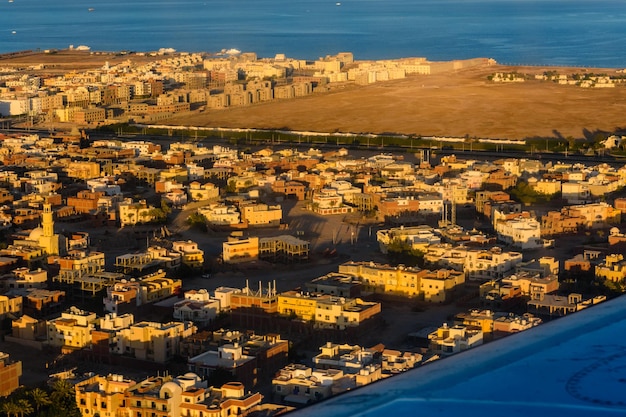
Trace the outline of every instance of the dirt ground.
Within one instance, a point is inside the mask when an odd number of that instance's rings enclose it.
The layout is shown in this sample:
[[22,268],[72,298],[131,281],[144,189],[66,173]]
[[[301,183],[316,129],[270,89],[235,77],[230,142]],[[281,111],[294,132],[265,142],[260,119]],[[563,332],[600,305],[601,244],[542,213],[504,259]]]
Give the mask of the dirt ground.
[[[586,89],[574,86],[563,86],[548,82],[531,81],[522,83],[500,84],[488,82],[486,77],[496,71],[543,72],[542,68],[517,68],[493,66],[440,75],[420,76],[361,87],[355,87],[288,101],[280,101],[248,107],[214,111],[170,120],[166,123],[204,126],[274,128],[328,132],[368,132],[375,133],[392,132],[428,136],[433,135],[466,136],[519,139],[536,136],[549,137],[557,136],[583,138],[586,131],[614,131],[616,127],[625,127],[626,91],[624,86],[608,89]],[[591,72],[599,72],[607,70],[587,70]]]

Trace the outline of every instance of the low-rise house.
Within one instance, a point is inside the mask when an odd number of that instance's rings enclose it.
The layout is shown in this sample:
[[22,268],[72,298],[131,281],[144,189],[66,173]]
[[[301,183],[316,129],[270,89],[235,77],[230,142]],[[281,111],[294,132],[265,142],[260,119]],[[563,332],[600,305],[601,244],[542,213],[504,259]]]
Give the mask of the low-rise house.
[[328,342],[320,348],[320,353],[313,357],[313,363],[317,369],[337,369],[341,370],[346,374],[356,374],[366,367],[374,362],[377,349],[367,349],[357,345],[339,344]]
[[291,364],[280,370],[278,374],[272,381],[272,391],[282,402],[296,406],[300,406],[316,402],[329,397],[333,396],[333,386],[344,376],[342,371],[338,370],[332,370],[318,371],[303,365],[295,364]]
[[430,342],[429,349],[431,352],[439,355],[448,356],[471,348],[483,344],[483,333],[481,329],[461,325],[457,325],[450,327],[445,323],[435,331],[427,336]]
[[396,374],[413,368],[420,364],[423,358],[422,354],[410,352],[402,352],[398,350],[384,349],[381,355],[381,366],[383,374]]
[[598,296],[585,300],[581,294],[572,293],[567,296],[564,296],[548,294],[540,295],[539,298],[529,300],[527,303],[528,309],[532,314],[552,317],[555,316],[562,316],[576,312],[606,300],[606,296]]
[[511,313],[511,314],[501,316],[495,319],[493,325],[493,338],[499,338],[511,334],[527,330],[542,323],[541,319],[529,313],[526,313],[521,316],[516,315]]
[[192,290],[185,292],[184,299],[174,304],[174,310],[173,315],[174,319],[181,321],[190,321],[199,326],[205,326],[213,322],[216,318],[220,310],[220,304],[219,300],[210,297],[209,293],[204,289]]

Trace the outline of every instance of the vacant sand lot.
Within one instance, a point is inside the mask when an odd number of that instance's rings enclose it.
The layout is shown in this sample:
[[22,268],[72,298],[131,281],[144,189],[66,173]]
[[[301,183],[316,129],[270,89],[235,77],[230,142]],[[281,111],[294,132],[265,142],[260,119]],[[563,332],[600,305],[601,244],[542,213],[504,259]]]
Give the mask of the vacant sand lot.
[[[583,73],[585,69],[547,67],[509,67],[494,65],[443,74],[424,76],[413,76],[403,80],[384,82],[362,87],[351,85],[303,98],[260,104],[247,107],[208,111],[173,118],[162,123],[215,127],[278,128],[326,132],[401,133],[426,136],[433,135],[466,136],[519,139],[533,136],[552,137],[558,136],[582,138],[597,130],[611,132],[626,126],[626,84],[612,88],[585,88],[558,85],[551,82],[532,81],[512,84],[497,84],[487,81],[487,76],[495,72],[517,71],[523,73],[540,74],[547,70],[556,71],[562,74]],[[107,61],[112,65],[128,60],[140,63],[157,59],[147,56],[81,52],[64,50],[53,54],[33,54],[12,58],[0,57],[0,67],[45,64],[49,74],[100,67]],[[591,73],[615,73],[615,69],[586,69]]]
[[[587,89],[574,86],[562,86],[549,82],[534,81],[511,84],[497,84],[489,82],[486,77],[496,71],[510,71],[542,73],[543,68],[516,68],[493,66],[442,75],[418,76],[396,81],[384,82],[362,87],[354,86],[308,97],[224,110],[209,110],[203,113],[171,119],[165,123],[219,127],[280,128],[329,132],[369,132],[373,133],[392,132],[410,134],[490,137],[495,138],[522,138],[536,136],[557,136],[583,138],[585,131],[614,131],[616,127],[626,126],[626,87]],[[587,70],[591,72],[607,72],[610,70]],[[572,69],[558,69],[564,73]]]

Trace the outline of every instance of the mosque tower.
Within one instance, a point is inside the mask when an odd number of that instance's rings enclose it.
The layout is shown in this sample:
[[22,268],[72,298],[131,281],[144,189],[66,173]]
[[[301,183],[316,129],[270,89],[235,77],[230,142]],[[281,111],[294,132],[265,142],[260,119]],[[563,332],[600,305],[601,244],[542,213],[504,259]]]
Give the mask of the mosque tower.
[[51,203],[46,203],[43,205],[42,222],[41,224],[42,232],[39,238],[39,246],[49,255],[59,255],[59,235],[54,233],[54,223]]

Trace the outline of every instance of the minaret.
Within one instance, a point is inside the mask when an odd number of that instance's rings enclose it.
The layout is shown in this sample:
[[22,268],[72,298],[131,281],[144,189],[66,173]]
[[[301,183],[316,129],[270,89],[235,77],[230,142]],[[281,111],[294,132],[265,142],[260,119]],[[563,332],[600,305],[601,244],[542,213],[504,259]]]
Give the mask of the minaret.
[[45,203],[43,206],[42,222],[42,226],[43,232],[42,236],[47,237],[54,237],[54,225],[52,207],[50,203]]
[[59,235],[54,233],[54,224],[52,206],[50,203],[44,203],[43,208],[41,228],[42,228],[42,233],[39,239],[39,246],[49,255],[59,255],[60,243],[60,239]]

